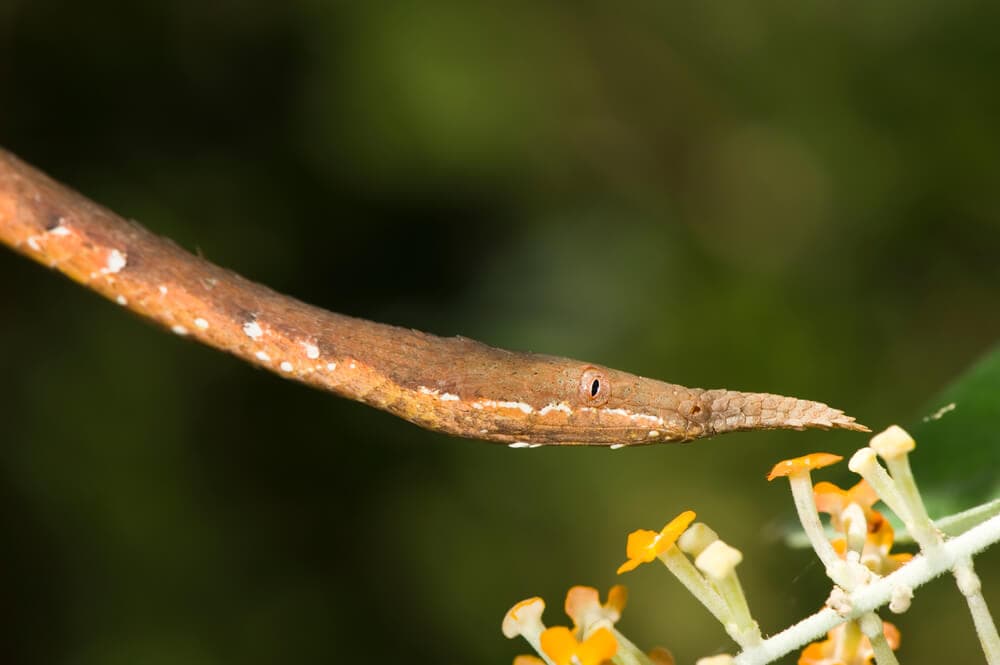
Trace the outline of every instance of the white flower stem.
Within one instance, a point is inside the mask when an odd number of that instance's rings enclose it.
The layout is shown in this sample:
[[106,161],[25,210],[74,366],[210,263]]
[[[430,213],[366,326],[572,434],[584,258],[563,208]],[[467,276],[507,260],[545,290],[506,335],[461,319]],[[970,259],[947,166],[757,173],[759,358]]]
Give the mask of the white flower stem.
[[871,645],[878,665],[899,665],[898,661],[884,634],[883,622],[874,612],[870,612],[861,617],[860,621],[861,629],[868,638]]
[[959,589],[966,598],[980,642],[989,665],[1000,665],[1000,637],[990,612],[981,591],[981,583],[973,568],[971,558],[958,561],[953,571]]
[[532,639],[525,635],[522,635],[546,664],[547,665],[555,665],[554,661],[552,661],[546,653],[542,650],[540,642],[540,636],[534,636]]
[[618,644],[618,649],[616,654],[611,660],[617,665],[652,665],[649,657],[645,654],[633,643],[612,626],[610,629]]
[[731,614],[725,602],[711,586],[690,560],[675,544],[658,556],[670,571],[686,588],[694,597],[700,601],[717,620],[725,626],[732,621]]
[[544,632],[545,628],[544,624],[539,624],[540,628],[527,632],[521,632],[520,634],[536,652],[547,665],[556,665],[541,648],[540,639],[541,633]]
[[850,469],[862,476],[876,492],[881,500],[907,525],[912,520],[907,505],[900,492],[895,481],[878,461],[876,454],[871,448],[867,447],[858,450],[850,461]]
[[851,605],[855,610],[846,618],[829,609],[825,608],[755,646],[744,650],[735,660],[736,665],[765,665],[824,635],[835,626],[849,619],[859,617],[891,601],[893,590],[899,587],[916,588],[956,566],[958,562],[969,558],[1000,540],[1000,516],[995,516],[962,534],[942,544],[933,558],[920,554],[893,573],[861,587],[850,594]]
[[750,647],[761,642],[761,634],[757,622],[753,620],[746,598],[734,569],[716,583],[716,587],[730,611],[730,616],[733,630],[729,631],[734,640],[743,648]]
[[840,560],[828,538],[820,520],[816,506],[810,475],[808,471],[793,474],[789,477],[790,485],[796,510],[804,531],[816,553],[824,565],[828,575],[837,570]]
[[916,484],[909,461],[909,455],[905,453],[885,460],[909,516],[899,515],[904,520],[914,539],[923,550],[933,550],[940,544],[941,539],[933,523],[930,519]]

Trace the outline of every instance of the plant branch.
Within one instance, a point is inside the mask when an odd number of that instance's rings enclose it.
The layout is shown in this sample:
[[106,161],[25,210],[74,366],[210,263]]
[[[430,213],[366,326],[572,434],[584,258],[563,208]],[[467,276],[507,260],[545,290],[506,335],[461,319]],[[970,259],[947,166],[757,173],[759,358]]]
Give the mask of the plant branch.
[[891,574],[859,588],[849,595],[852,611],[843,617],[829,608],[825,608],[764,641],[758,646],[745,650],[735,658],[736,665],[765,665],[822,636],[839,624],[851,619],[855,619],[889,602],[896,588],[914,589],[955,567],[960,562],[980,552],[1000,540],[1000,515],[989,520],[946,542],[935,551],[933,557],[929,558],[921,554]]

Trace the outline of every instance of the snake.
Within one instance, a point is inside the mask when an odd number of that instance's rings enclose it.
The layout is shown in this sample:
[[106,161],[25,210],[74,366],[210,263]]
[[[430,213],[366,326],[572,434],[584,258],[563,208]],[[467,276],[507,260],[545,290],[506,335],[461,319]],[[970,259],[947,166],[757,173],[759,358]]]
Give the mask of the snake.
[[864,432],[870,431],[852,417],[821,402],[766,393],[690,388],[575,359],[500,349],[461,336],[445,337],[332,312],[300,301],[226,270],[92,201],[0,148],[0,242],[174,333],[228,353],[281,376],[378,408],[427,429],[460,437],[523,447],[582,445],[620,447],[695,440],[730,432],[775,429],[835,428]]

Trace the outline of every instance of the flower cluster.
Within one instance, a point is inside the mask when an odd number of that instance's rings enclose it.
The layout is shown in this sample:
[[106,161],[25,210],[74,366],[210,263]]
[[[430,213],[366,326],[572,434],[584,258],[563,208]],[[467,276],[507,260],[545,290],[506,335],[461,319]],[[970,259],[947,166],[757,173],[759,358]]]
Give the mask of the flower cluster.
[[[913,439],[896,425],[873,437],[869,445],[853,454],[848,467],[863,478],[847,490],[828,482],[812,483],[811,472],[843,460],[838,454],[818,453],[778,462],[767,479],[787,478],[802,527],[834,586],[809,635],[796,625],[764,641],[735,572],[743,556],[687,509],[657,531],[640,529],[627,536],[626,561],[618,567],[619,575],[658,559],[724,628],[741,649],[739,656],[719,655],[699,660],[699,665],[768,663],[826,632],[826,639],[807,644],[798,662],[803,665],[895,665],[901,635],[894,625],[882,621],[873,609],[887,603],[896,614],[908,610],[914,587],[950,567],[961,591],[966,597],[988,662],[1000,664],[1000,638],[982,596],[979,580],[972,568],[971,554],[978,541],[948,543],[927,515],[909,467],[908,455],[915,447]],[[505,616],[502,630],[507,637],[523,636],[539,655],[517,657],[514,665],[671,665],[675,661],[664,648],[644,653],[615,628],[627,600],[624,586],[611,588],[606,602],[602,603],[595,588],[576,586],[567,593],[565,608],[574,626],[546,628],[541,619],[545,603],[538,597],[517,603]],[[920,547],[923,567],[937,567],[916,579],[906,573],[913,555],[893,552],[895,533],[888,519],[874,507],[880,500],[897,515]],[[820,521],[820,513],[828,515],[832,537]]]
[[503,634],[509,638],[521,636],[534,648],[540,657],[525,655],[516,657],[513,665],[604,665],[610,662],[625,665],[673,665],[673,658],[666,649],[658,648],[647,654],[642,652],[615,628],[627,600],[627,592],[625,586],[617,585],[610,589],[606,603],[601,603],[597,589],[584,586],[574,586],[568,591],[565,601],[565,611],[573,623],[572,628],[564,626],[545,627],[541,617],[546,605],[541,598],[530,598],[516,604],[507,612],[502,624]]
[[[849,592],[879,576],[892,572],[912,557],[908,554],[890,554],[894,536],[893,529],[887,519],[872,506],[879,501],[879,496],[864,478],[847,491],[827,481],[812,485],[811,471],[839,462],[842,457],[825,453],[817,453],[777,463],[768,476],[769,481],[781,476],[788,478],[803,527],[815,551],[826,566],[827,574],[838,584],[827,603],[840,613],[849,614],[851,609],[844,592]],[[826,640],[808,645],[800,657],[799,665],[870,665],[878,648],[884,662],[896,662],[891,652],[899,646],[899,632],[892,624],[884,623],[873,613],[867,613],[864,620],[874,626],[875,635],[871,638],[862,631],[862,622],[854,619],[838,625],[829,631]],[[818,512],[829,513],[831,526],[837,535],[832,540],[828,538],[819,521]]]
[[712,529],[703,523],[692,524],[696,514],[689,510],[680,514],[665,526],[659,533],[646,530],[633,531],[628,537],[626,551],[628,560],[619,567],[618,574],[635,569],[638,565],[659,559],[667,568],[706,608],[722,624],[733,639],[744,647],[760,643],[761,637],[758,625],[751,617],[748,605],[736,572],[736,567],[742,560],[741,552],[722,541]]

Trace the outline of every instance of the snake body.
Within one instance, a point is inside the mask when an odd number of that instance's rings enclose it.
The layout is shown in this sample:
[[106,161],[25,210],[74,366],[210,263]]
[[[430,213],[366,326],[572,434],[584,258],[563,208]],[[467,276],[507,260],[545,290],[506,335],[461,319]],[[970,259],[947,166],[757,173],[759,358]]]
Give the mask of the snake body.
[[818,402],[763,393],[689,388],[567,358],[503,350],[461,337],[443,337],[330,312],[283,295],[215,265],[96,204],[0,149],[0,242],[178,334],[228,352],[278,374],[384,410],[422,427],[462,437],[505,443],[514,447],[575,444],[617,446],[691,440],[739,430],[825,428],[869,431],[841,411]]

